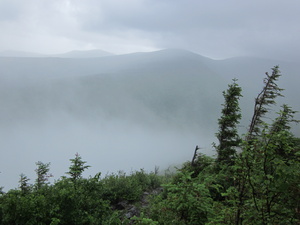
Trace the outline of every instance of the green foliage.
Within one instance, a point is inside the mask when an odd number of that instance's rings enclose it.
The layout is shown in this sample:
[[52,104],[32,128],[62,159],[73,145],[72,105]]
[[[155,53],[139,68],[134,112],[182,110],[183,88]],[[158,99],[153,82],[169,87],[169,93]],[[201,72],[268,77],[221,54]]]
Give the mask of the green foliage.
[[298,202],[294,200],[299,198],[299,192],[295,191],[299,185],[299,158],[297,158],[298,147],[293,136],[290,131],[290,122],[298,122],[293,119],[294,111],[286,105],[283,105],[278,117],[270,125],[262,120],[263,116],[268,112],[268,107],[275,103],[274,98],[281,95],[280,93],[281,89],[275,83],[279,75],[278,67],[274,67],[272,76],[267,75],[264,89],[258,96],[255,103],[255,108],[254,115],[252,119],[249,132],[241,145],[242,152],[238,155],[230,169],[233,183],[225,189],[224,195],[223,208],[221,204],[217,204],[219,211],[224,212],[220,214],[217,219],[225,224],[295,224],[299,219]]
[[[286,118],[292,118],[294,112],[283,110],[271,126],[265,125],[260,134],[259,138],[254,139],[249,142],[244,142],[244,150],[241,155],[240,160],[237,164],[239,167],[236,172],[241,172],[244,174],[245,190],[247,190],[246,196],[244,196],[243,204],[246,208],[242,219],[249,222],[258,221],[262,224],[292,224],[298,220],[298,216],[295,211],[298,207],[298,201],[295,201],[295,197],[299,199],[299,192],[291,192],[286,190],[295,190],[296,187],[299,187],[300,175],[300,162],[292,156],[296,147],[293,142],[293,136],[289,131],[289,126],[282,121]],[[236,179],[241,179],[240,174],[236,174]],[[257,215],[254,219],[253,216],[256,213]]]
[[25,195],[21,191],[17,190],[11,190],[3,196],[2,203],[2,211],[3,213],[2,224],[48,224],[50,223],[48,211],[49,203],[44,195],[38,194],[29,193]]
[[[192,179],[198,176],[199,174],[209,170],[213,169],[215,160],[211,157],[205,155],[201,153],[199,154],[197,154],[197,156],[192,165],[190,162],[188,162],[184,163],[181,169],[179,169],[179,171],[186,172],[191,172]],[[173,175],[173,182],[177,183],[176,179],[180,177],[180,174],[175,174],[177,175]]]
[[102,180],[103,190],[103,194],[104,198],[109,200],[112,204],[115,204],[123,200],[134,201],[138,200],[142,194],[142,187],[138,185],[137,180],[129,176],[122,172],[117,173],[119,174],[112,174],[108,176],[107,176]]
[[156,188],[160,186],[161,182],[159,177],[153,173],[147,174],[143,171],[145,170],[140,170],[128,175],[120,170],[118,174],[112,174],[107,176],[101,180],[103,187],[103,197],[109,200],[113,205],[121,201],[127,201],[132,202],[140,200],[141,197],[144,191],[151,190]]
[[156,221],[153,221],[153,220],[146,217],[145,216],[142,212],[141,216],[137,217],[138,216],[133,216],[135,217],[131,218],[131,221],[134,221],[134,224],[143,225],[156,225],[160,224]]
[[88,179],[80,179],[77,184],[76,189],[73,184],[74,183],[70,183],[68,179],[63,179],[59,181],[54,185],[53,194],[53,202],[58,202],[59,204],[55,206],[53,212],[55,213],[55,217],[59,219],[61,224],[100,224],[103,219],[110,214],[110,208],[109,201],[101,198],[102,190],[102,186],[99,180],[92,178]]
[[[121,201],[130,202],[139,201],[146,190],[150,191],[161,186],[161,180],[159,176],[154,173],[147,174],[144,170],[140,170],[127,175],[122,172],[115,174],[108,175],[104,178],[100,179],[100,173],[87,179],[81,177],[81,175],[76,177],[76,185],[74,185],[74,179],[63,177],[52,185],[43,183],[37,188],[32,189],[28,182],[28,178],[22,174],[20,180],[20,190],[11,190],[0,197],[0,224],[60,224],[64,225],[73,224],[87,224],[85,225],[96,224],[111,225],[128,224],[129,220],[123,217],[121,213],[112,209]],[[49,168],[49,164],[38,163],[46,172],[41,174],[48,174]],[[138,222],[141,224],[147,224],[148,219],[145,218]]]
[[211,210],[212,200],[210,196],[209,191],[205,184],[201,183],[198,179],[192,178],[192,172],[182,171],[184,172],[179,172],[176,179],[176,183],[171,183],[163,185],[164,189],[164,193],[153,200],[153,205],[150,211],[150,218],[160,224],[205,224],[208,220]]

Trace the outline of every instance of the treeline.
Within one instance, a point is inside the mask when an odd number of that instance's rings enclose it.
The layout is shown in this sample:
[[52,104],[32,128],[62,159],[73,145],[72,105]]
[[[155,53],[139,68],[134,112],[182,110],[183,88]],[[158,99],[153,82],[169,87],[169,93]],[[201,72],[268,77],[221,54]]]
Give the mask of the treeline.
[[139,202],[145,193],[150,192],[159,188],[162,182],[161,177],[154,173],[147,173],[142,170],[133,172],[127,175],[123,172],[108,175],[102,178],[100,172],[93,177],[83,178],[82,175],[83,171],[89,167],[79,154],[76,154],[75,158],[70,160],[71,164],[67,173],[68,177],[63,177],[51,185],[48,180],[51,176],[50,171],[50,163],[36,162],[37,168],[36,170],[37,178],[33,184],[29,184],[29,180],[24,174],[20,174],[19,189],[10,190],[6,193],[1,192],[0,203],[0,224],[18,224],[22,225],[29,224],[52,224],[50,225],[59,224],[83,224],[123,224],[129,222],[129,217],[139,213],[139,209],[135,207],[135,211],[128,215],[125,215],[127,209],[134,207],[133,203]]
[[25,175],[21,175],[19,189],[7,191],[0,196],[0,218],[3,224],[150,224],[181,225],[190,224],[194,225],[209,224],[260,224],[264,225],[275,224],[300,224],[300,139],[291,133],[291,124],[299,122],[293,118],[296,112],[286,105],[282,105],[281,109],[273,119],[268,118],[268,114],[276,103],[276,98],[282,96],[282,90],[277,84],[278,79],[281,75],[278,66],[274,66],[271,74],[266,73],[264,81],[264,87],[255,99],[253,115],[246,134],[240,135],[238,131],[238,126],[242,115],[239,105],[239,101],[242,96],[242,90],[235,79],[223,93],[224,102],[220,117],[218,121],[219,129],[216,135],[218,143],[213,144],[217,154],[215,158],[201,154],[197,146],[191,162],[186,162],[172,177],[164,175],[158,175],[157,171],[147,174],[143,170],[127,175],[123,173],[109,175],[101,179],[99,174],[89,178],[82,178],[82,172],[88,167],[78,154],[71,161],[71,165],[67,173],[68,177],[63,177],[52,185],[48,184],[49,170],[49,164],[37,163],[37,178],[34,185],[28,185],[28,179]]

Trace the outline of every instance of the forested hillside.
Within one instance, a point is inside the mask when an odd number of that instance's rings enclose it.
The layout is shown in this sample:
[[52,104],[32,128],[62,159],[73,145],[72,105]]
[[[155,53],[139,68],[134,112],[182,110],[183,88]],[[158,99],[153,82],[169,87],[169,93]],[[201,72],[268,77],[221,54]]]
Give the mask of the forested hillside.
[[[133,171],[129,174],[122,172],[102,176],[100,172],[88,178],[83,178],[83,172],[90,169],[89,163],[84,161],[78,153],[71,159],[69,168],[64,175],[53,183],[48,182],[51,177],[51,164],[38,161],[36,165],[36,179],[32,181],[24,174],[20,174],[19,187],[6,192],[2,191],[0,198],[0,221],[4,224],[150,224],[180,225],[189,224],[197,225],[204,224],[264,224],[300,224],[300,138],[291,131],[292,126],[297,129],[298,120],[294,118],[296,113],[288,104],[282,104],[280,109],[275,116],[273,110],[279,98],[283,98],[284,92],[280,85],[281,73],[276,65],[264,78],[261,89],[253,102],[249,102],[252,106],[251,117],[245,133],[241,134],[239,127],[243,115],[239,101],[245,97],[238,80],[234,79],[223,93],[224,100],[221,106],[221,115],[215,119],[218,129],[216,136],[217,142],[212,145],[217,155],[213,157],[203,154],[201,147],[201,143],[195,148],[193,157],[174,172],[170,171],[161,171],[157,168],[152,172],[148,173],[143,170]],[[184,149],[192,153],[194,149]]]

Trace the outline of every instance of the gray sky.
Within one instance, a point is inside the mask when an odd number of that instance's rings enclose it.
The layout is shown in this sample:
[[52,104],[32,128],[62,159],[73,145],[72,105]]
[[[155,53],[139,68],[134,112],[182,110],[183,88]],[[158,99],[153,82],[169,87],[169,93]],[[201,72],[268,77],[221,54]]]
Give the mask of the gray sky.
[[217,59],[243,55],[250,55],[291,60],[297,60],[300,55],[300,0],[225,0],[90,0],[0,0],[0,51],[7,50],[14,50],[44,53],[61,53],[73,50],[81,50],[100,49],[119,54],[141,51],[149,51],[167,48],[180,48],[190,50],[205,56]]

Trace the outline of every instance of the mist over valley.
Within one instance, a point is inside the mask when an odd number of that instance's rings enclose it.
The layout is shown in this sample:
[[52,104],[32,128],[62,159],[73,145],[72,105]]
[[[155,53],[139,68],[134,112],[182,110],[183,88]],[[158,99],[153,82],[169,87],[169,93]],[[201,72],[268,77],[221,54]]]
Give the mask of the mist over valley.
[[[115,55],[100,51],[78,52],[50,56],[12,53],[0,56],[0,101],[1,105],[0,118],[0,147],[2,154],[0,172],[0,186],[4,186],[5,190],[17,187],[19,175],[24,172],[34,182],[36,161],[51,162],[50,170],[56,180],[68,170],[69,160],[78,152],[91,168],[84,175],[93,175],[100,171],[104,174],[121,170],[128,172],[142,168],[148,171],[154,170],[155,166],[159,166],[162,170],[171,165],[178,164],[191,159],[195,145],[200,145],[202,154],[215,155],[211,144],[216,141],[214,135],[217,131],[217,123],[223,101],[222,93],[233,78],[237,78],[240,85],[243,89],[243,96],[241,103],[243,117],[240,129],[244,131],[247,127],[253,110],[254,99],[263,86],[264,72],[271,72],[270,68],[278,64],[283,75],[278,82],[281,87],[287,90],[282,93],[287,97],[278,101],[278,108],[281,102],[288,103],[295,110],[300,110],[297,98],[299,79],[296,62],[289,62],[267,59],[240,57],[223,60],[213,60],[185,50],[169,49],[155,52]],[[294,131],[300,133],[297,127]]]

